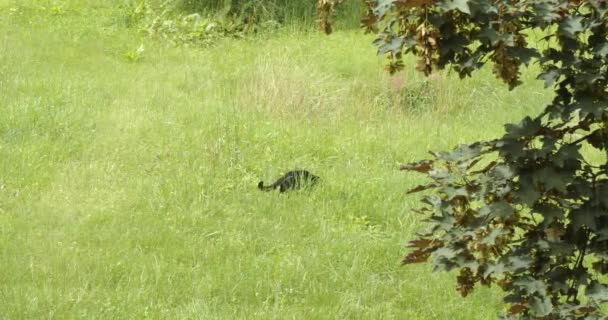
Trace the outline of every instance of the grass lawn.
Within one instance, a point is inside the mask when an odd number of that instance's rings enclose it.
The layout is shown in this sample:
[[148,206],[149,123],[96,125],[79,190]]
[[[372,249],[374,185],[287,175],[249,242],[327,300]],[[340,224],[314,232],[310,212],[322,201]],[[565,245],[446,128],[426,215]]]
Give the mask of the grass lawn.
[[[400,266],[399,259],[406,251],[402,245],[424,226],[422,217],[409,210],[417,206],[417,196],[406,196],[404,190],[424,181],[418,176],[398,171],[399,164],[427,157],[427,150],[446,150],[458,144],[499,136],[505,122],[513,122],[542,108],[550,95],[526,73],[527,85],[510,92],[487,69],[462,82],[447,71],[426,80],[413,69],[413,61],[394,79],[385,74],[369,37],[356,30],[340,31],[329,37],[315,31],[282,31],[241,40],[226,39],[209,48],[173,47],[124,26],[118,1],[0,1],[0,129],[0,319],[474,319],[492,319],[501,309],[499,290],[480,288],[463,300],[455,289],[455,274],[432,273],[429,265]],[[314,190],[284,194],[260,192],[256,187],[259,180],[267,182],[294,168],[306,168],[323,179]],[[127,57],[142,45],[144,50],[136,60]]]

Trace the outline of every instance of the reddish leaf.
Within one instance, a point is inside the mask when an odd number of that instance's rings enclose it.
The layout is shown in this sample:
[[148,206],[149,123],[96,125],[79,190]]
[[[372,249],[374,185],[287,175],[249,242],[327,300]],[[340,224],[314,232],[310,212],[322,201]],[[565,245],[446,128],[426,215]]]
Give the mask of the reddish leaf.
[[435,162],[432,160],[423,160],[423,161],[412,163],[407,164],[403,164],[400,166],[400,170],[415,171],[423,173],[427,173],[428,172],[432,169],[432,164]]
[[576,311],[579,313],[585,314],[593,312],[597,310],[598,309],[591,306],[585,306],[578,308]]
[[521,304],[513,304],[509,309],[509,314],[514,315],[514,314],[518,314],[528,309],[527,308],[525,305]]
[[441,247],[442,243],[439,241],[427,239],[419,239],[408,242],[407,247],[414,248],[419,248],[404,256],[402,260],[402,264],[408,264],[426,262],[431,254],[432,253]]
[[421,263],[427,261],[429,257],[432,252],[427,249],[420,249],[412,252],[404,256],[401,262],[403,264]]
[[474,160],[469,164],[468,165],[466,169],[469,170],[477,164],[481,159],[482,158],[478,158]]
[[420,214],[427,214],[432,211],[426,208],[422,208],[416,209],[416,208],[411,210],[414,212]]
[[472,173],[474,174],[485,173],[492,169],[497,163],[496,161],[492,161],[482,169],[477,171],[473,171]]
[[406,246],[406,247],[413,248],[426,248],[435,240],[425,239],[419,239],[417,240],[413,240],[409,242]]
[[375,25],[378,21],[378,20],[375,16],[371,15],[370,16],[366,16],[361,19],[360,21],[362,26],[367,27],[371,27]]
[[440,184],[436,183],[432,183],[430,184],[424,185],[420,185],[414,188],[409,190],[406,192],[407,194],[414,193],[429,189],[435,188],[440,186]]

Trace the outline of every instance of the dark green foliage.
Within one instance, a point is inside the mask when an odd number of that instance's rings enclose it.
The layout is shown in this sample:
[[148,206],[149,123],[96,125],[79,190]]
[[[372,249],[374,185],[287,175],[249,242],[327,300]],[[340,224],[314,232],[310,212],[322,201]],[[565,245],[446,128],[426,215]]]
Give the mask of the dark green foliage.
[[[555,97],[542,113],[505,126],[505,135],[495,140],[461,146],[450,152],[433,153],[432,159],[402,166],[403,170],[422,172],[432,179],[430,183],[415,188],[410,191],[433,190],[421,199],[425,206],[417,211],[429,217],[430,228],[409,244],[413,250],[404,257],[403,263],[431,262],[435,270],[458,271],[458,289],[464,297],[478,284],[497,285],[505,291],[506,319],[602,319],[601,304],[608,302],[608,286],[605,281],[608,270],[608,92],[608,2],[599,0],[525,0],[521,1],[447,0],[368,0],[369,10],[362,23],[367,30],[378,34],[379,53],[390,58],[388,69],[392,72],[403,68],[402,53],[412,53],[419,57],[417,69],[427,74],[448,66],[462,77],[471,76],[474,71],[491,62],[494,74],[513,89],[520,84],[520,66],[535,63],[541,68],[538,78],[555,91]],[[330,12],[339,0],[319,0],[323,27],[328,32]]]

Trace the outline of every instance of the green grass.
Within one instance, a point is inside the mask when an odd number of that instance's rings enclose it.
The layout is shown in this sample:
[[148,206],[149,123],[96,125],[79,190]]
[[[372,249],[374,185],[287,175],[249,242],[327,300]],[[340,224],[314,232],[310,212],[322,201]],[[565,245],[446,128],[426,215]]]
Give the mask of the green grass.
[[[403,244],[425,225],[409,210],[417,205],[417,196],[406,196],[404,191],[422,181],[419,176],[399,172],[398,164],[426,157],[427,150],[446,150],[457,144],[495,137],[501,133],[503,124],[537,112],[549,98],[541,83],[532,82],[532,73],[524,75],[529,84],[510,93],[486,70],[463,82],[446,72],[428,81],[414,71],[411,63],[397,81],[384,74],[368,37],[356,32],[338,32],[329,38],[317,32],[279,33],[269,37],[224,41],[209,49],[168,47],[123,27],[116,4],[94,1],[0,1],[0,74],[0,319],[490,319],[501,310],[499,290],[480,288],[463,300],[455,290],[455,274],[433,274],[429,265],[400,266]],[[288,194],[262,193],[255,187],[259,180],[268,181],[293,168],[307,168],[324,179],[315,190]],[[125,56],[143,44],[145,49],[137,63]]]

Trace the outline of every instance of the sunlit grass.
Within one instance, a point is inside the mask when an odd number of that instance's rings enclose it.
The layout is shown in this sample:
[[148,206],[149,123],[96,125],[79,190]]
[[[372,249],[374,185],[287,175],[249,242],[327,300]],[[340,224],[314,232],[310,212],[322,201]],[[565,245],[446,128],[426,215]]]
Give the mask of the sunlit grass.
[[[498,136],[505,122],[514,121],[543,107],[548,95],[537,82],[510,92],[487,71],[464,82],[445,72],[427,80],[409,68],[394,80],[384,73],[368,37],[355,32],[338,32],[330,37],[315,32],[285,33],[239,41],[226,40],[209,49],[168,47],[120,25],[116,7],[98,2],[65,2],[65,11],[57,13],[4,0],[0,6],[0,80],[0,319],[74,318],[91,319],[210,319],[490,319],[500,310],[500,292],[483,288],[463,300],[454,289],[454,275],[431,273],[428,265],[399,266],[404,244],[422,225],[422,218],[410,212],[417,199],[403,192],[421,181],[419,176],[398,172],[398,164],[425,157],[428,150],[445,150],[457,144]],[[282,195],[258,192],[256,182],[270,180],[293,168],[305,168],[322,177],[322,184],[313,190]],[[137,63],[124,56],[143,45],[145,49]],[[41,7],[46,1],[31,2]]]

